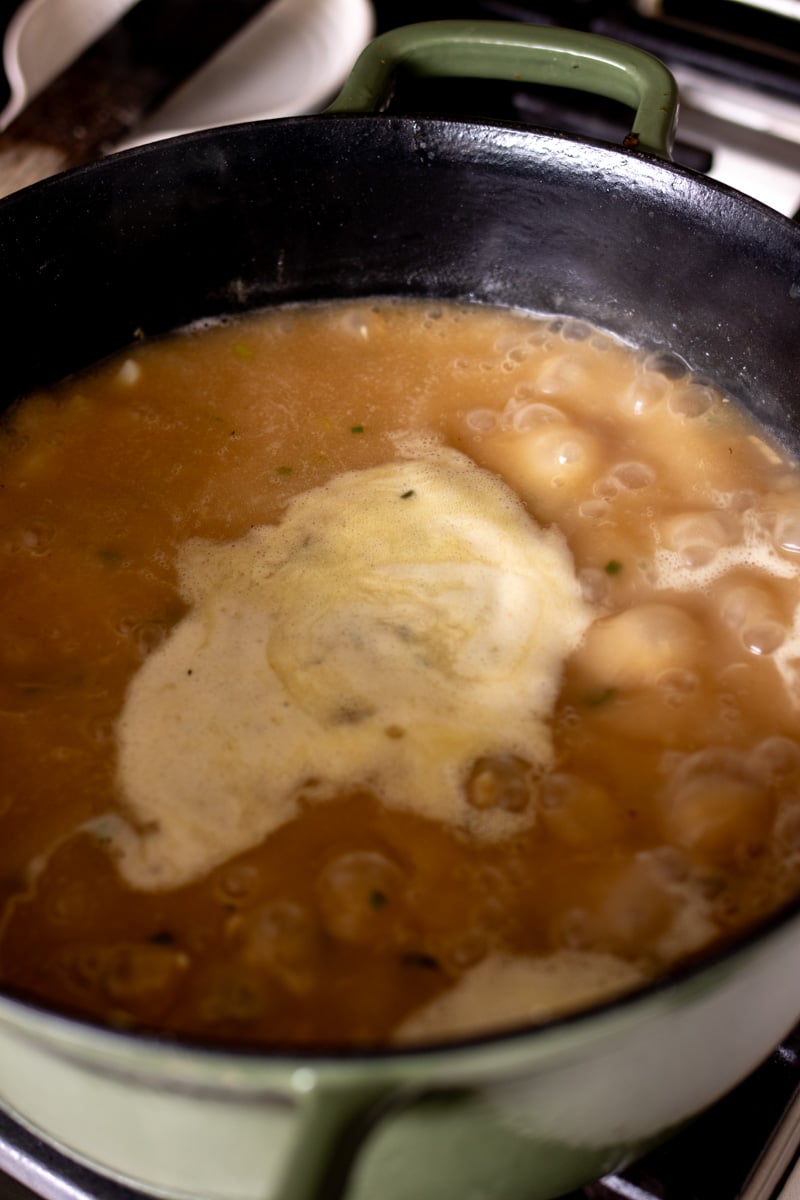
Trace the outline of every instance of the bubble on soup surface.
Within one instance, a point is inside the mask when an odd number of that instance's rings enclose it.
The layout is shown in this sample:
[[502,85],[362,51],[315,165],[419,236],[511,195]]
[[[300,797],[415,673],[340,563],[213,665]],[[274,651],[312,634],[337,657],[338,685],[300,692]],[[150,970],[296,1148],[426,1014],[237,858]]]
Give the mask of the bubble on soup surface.
[[124,944],[68,947],[60,957],[60,965],[74,986],[126,1011],[141,1020],[154,1019],[171,1003],[191,962],[186,952],[174,946],[145,943],[122,943]]
[[677,387],[673,390],[668,399],[668,408],[673,415],[689,419],[694,419],[704,414],[711,408],[714,398],[710,388],[694,383],[690,383],[685,386]]
[[781,619],[773,597],[766,588],[751,584],[740,584],[725,588],[722,593],[720,611],[724,623],[737,633],[744,648],[754,655],[771,654],[783,644],[788,632]]
[[666,670],[690,667],[704,657],[705,640],[702,628],[694,618],[681,609],[671,605],[654,603],[636,606],[594,622],[574,656],[575,663],[600,684],[627,687],[648,687]]
[[466,792],[467,802],[477,809],[501,808],[511,812],[520,812],[530,804],[535,786],[532,765],[516,755],[505,754],[480,758],[474,763],[466,782]]
[[654,940],[650,948],[662,964],[670,964],[710,944],[719,932],[708,894],[707,875],[697,869],[687,854],[673,846],[662,846],[654,849],[638,852],[636,859],[664,889],[672,904],[671,918]]
[[664,696],[667,703],[674,708],[680,708],[695,696],[700,685],[700,678],[696,672],[683,668],[670,668],[660,673],[655,680],[655,686]]
[[665,379],[672,380],[681,379],[689,373],[689,367],[685,360],[675,352],[662,350],[653,352],[647,355],[643,363],[645,369],[662,375]]
[[562,328],[561,335],[565,341],[574,341],[578,342],[587,340],[593,331],[591,326],[582,321],[576,320],[567,320]]
[[407,878],[403,870],[387,856],[375,851],[356,851],[334,858],[321,872],[316,885],[322,923],[332,936],[343,942],[361,944],[381,941],[389,935],[404,907],[407,888]]
[[692,865],[686,854],[676,847],[664,845],[651,850],[639,852],[638,858],[647,864],[656,877],[671,885],[684,884],[692,875]]
[[598,448],[594,437],[573,424],[565,422],[552,424],[520,434],[517,439],[506,444],[503,458],[504,472],[513,482],[529,488],[544,487],[578,487],[589,477],[595,473],[598,459]]
[[786,639],[786,630],[780,623],[772,621],[766,621],[742,628],[741,633],[741,639],[745,649],[756,655],[769,655],[779,649]]
[[553,406],[541,403],[529,403],[515,410],[512,419],[512,427],[519,432],[525,432],[545,425],[567,421],[564,413]]
[[521,334],[513,335],[497,339],[494,348],[497,353],[504,355],[504,361],[502,365],[504,370],[514,370],[527,360],[532,352],[532,348],[524,339]]
[[463,903],[437,943],[444,970],[457,975],[467,966],[472,965],[501,946],[506,945],[514,930],[513,891],[528,879],[529,863],[521,878],[515,870],[496,872],[498,879],[492,879],[493,871],[486,872],[486,878],[478,884],[483,892],[473,897],[468,909]]
[[545,395],[553,395],[587,389],[591,384],[591,372],[584,357],[578,354],[566,354],[560,353],[545,361],[540,368],[536,376],[536,383],[540,392]]
[[542,326],[534,330],[527,335],[526,340],[528,344],[541,347],[542,346],[549,347],[552,342],[552,337],[550,332],[546,326]]
[[720,511],[682,513],[669,518],[661,524],[661,535],[665,544],[681,556],[683,563],[690,567],[703,566],[711,562],[722,548],[736,543],[741,535],[741,525],[736,513]]
[[131,638],[138,652],[140,658],[144,660],[162,645],[168,636],[169,628],[166,623],[158,621],[139,621],[129,626],[124,621],[119,625],[120,632]]
[[712,861],[731,862],[741,860],[755,847],[763,845],[769,833],[772,818],[773,802],[768,789],[754,777],[741,759],[737,763],[735,755],[715,755],[702,753],[689,760],[677,777],[665,790],[659,800],[664,834],[670,842]]
[[712,497],[713,503],[721,508],[725,508],[738,513],[744,513],[753,508],[758,500],[758,494],[750,489],[738,489],[726,494],[722,494],[720,498]]
[[521,348],[522,332],[512,332],[500,336],[495,339],[493,348],[498,355],[506,355]]
[[477,432],[489,432],[495,429],[499,422],[498,414],[494,410],[484,408],[472,410],[467,414],[466,423],[469,428]]
[[583,501],[579,506],[578,512],[581,517],[591,520],[601,520],[607,516],[610,510],[609,500],[600,498],[588,501]]
[[47,555],[50,551],[56,535],[56,528],[50,522],[40,521],[33,521],[16,530],[12,530],[6,537],[6,547],[12,553],[26,554],[36,557]]
[[450,936],[437,940],[437,956],[446,971],[457,974],[474,965],[487,955],[492,941],[491,933],[481,924],[471,924],[469,929],[456,931]]
[[663,401],[669,389],[669,383],[663,375],[653,372],[646,371],[636,377],[620,395],[617,402],[621,411],[630,415],[638,417],[647,415]]
[[103,984],[106,994],[113,1000],[128,1005],[159,1001],[163,1002],[170,998],[181,976],[189,966],[189,958],[184,951],[165,945],[131,944],[116,948],[112,953],[103,975]]
[[220,872],[216,880],[215,890],[222,903],[237,905],[245,905],[253,901],[257,896],[263,884],[261,873],[256,865],[248,863],[239,863],[225,868]]
[[614,953],[629,955],[647,953],[668,929],[676,914],[677,900],[663,876],[646,857],[637,856],[623,866],[612,870],[604,882],[599,899],[592,913],[592,924],[597,945]]
[[235,963],[220,963],[205,975],[200,984],[200,992],[197,1002],[197,1016],[202,1023],[211,1026],[231,1024],[247,1024],[262,1018],[271,1006],[272,996],[270,985],[262,973]]
[[[583,594],[587,602],[595,607],[603,606],[608,602],[610,588],[608,572],[597,568],[583,568],[578,574]],[[581,515],[590,515],[585,514],[581,511]]]
[[595,849],[601,846],[614,847],[624,832],[625,822],[618,803],[604,788],[588,779],[567,773],[555,773],[542,779],[540,789],[539,817],[548,833],[562,843],[576,849]]
[[775,514],[772,536],[777,549],[793,554],[800,553],[800,508],[794,508]]
[[365,311],[355,309],[345,312],[339,320],[339,328],[344,332],[360,340],[367,341],[370,335],[371,314]]
[[788,801],[782,804],[777,812],[773,828],[773,840],[780,854],[789,859],[789,865],[793,865],[800,857],[800,804],[795,796]]
[[751,758],[755,770],[769,781],[778,781],[800,772],[800,745],[792,739],[781,736],[773,736],[764,739],[754,747]]
[[618,482],[625,490],[638,490],[648,487],[654,482],[656,472],[648,465],[641,462],[632,461],[618,464],[610,471],[610,478]]
[[286,900],[275,900],[260,905],[243,916],[236,917],[229,934],[238,951],[238,958],[248,966],[264,969],[280,981],[289,992],[296,995],[307,994],[315,981],[319,948],[319,937],[316,924],[308,910],[302,905]]

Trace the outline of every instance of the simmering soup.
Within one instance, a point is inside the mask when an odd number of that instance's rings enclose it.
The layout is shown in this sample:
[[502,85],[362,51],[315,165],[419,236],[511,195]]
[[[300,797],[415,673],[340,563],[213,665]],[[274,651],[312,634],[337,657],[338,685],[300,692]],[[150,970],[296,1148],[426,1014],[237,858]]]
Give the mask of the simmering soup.
[[645,355],[586,325],[490,307],[382,300],[286,307],[140,344],[121,357],[23,401],[8,415],[0,437],[0,552],[4,582],[0,640],[0,983],[14,991],[115,1025],[253,1045],[388,1044],[482,1032],[568,1012],[625,991],[745,929],[796,893],[800,880],[800,473],[737,407],[672,355]]

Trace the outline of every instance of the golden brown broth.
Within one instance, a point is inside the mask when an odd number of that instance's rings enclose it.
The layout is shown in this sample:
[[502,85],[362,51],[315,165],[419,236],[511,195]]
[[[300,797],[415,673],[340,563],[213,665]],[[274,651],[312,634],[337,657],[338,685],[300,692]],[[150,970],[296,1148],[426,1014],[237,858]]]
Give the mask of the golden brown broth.
[[[688,374],[669,379],[655,363],[595,331],[507,311],[386,301],[285,309],[154,342],[20,404],[5,427],[0,450],[0,551],[5,584],[0,639],[0,904],[4,904],[0,977],[6,986],[124,1026],[166,1029],[217,1040],[291,1044],[383,1042],[410,1013],[450,988],[488,954],[547,956],[565,949],[616,954],[648,975],[746,926],[795,892],[800,868],[800,715],[792,698],[800,536],[800,477],[732,406]],[[178,589],[176,555],[188,538],[238,539],[254,526],[279,521],[289,499],[341,473],[396,460],[398,431],[428,430],[511,484],[538,522],[561,528],[598,619],[566,666],[554,719],[555,764],[543,775],[514,760],[476,764],[464,804],[523,806],[533,814],[525,832],[496,845],[381,804],[363,786],[326,803],[311,804],[261,844],[177,891],[136,892],[124,884],[94,819],[118,808],[115,730],[128,682],[187,611]]]

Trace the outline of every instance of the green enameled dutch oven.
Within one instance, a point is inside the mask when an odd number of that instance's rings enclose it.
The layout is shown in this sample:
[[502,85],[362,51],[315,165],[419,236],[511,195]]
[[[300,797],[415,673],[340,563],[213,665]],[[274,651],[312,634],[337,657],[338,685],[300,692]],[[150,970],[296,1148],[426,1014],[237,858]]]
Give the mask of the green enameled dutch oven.
[[[800,228],[759,203],[673,165],[668,158],[677,103],[673,79],[659,63],[636,49],[588,35],[518,24],[444,22],[393,31],[368,47],[339,99],[326,114],[204,132],[119,154],[13,195],[0,205],[0,259],[6,303],[2,384],[5,401],[125,346],[139,329],[154,335],[203,317],[301,299],[386,294],[467,299],[583,318],[650,349],[669,349],[732,393],[791,448],[800,437]],[[763,1059],[800,1016],[800,920],[797,904],[738,943],[616,1003],[544,1025],[418,1050],[328,1053],[239,1052],[110,1031],[7,994],[0,996],[0,1094],[6,1111],[71,1157],[156,1195],[225,1200],[545,1200],[620,1166],[735,1085]],[[613,96],[637,110],[623,147],[507,124],[381,115],[391,84],[401,70],[423,74],[493,76],[577,87]]]

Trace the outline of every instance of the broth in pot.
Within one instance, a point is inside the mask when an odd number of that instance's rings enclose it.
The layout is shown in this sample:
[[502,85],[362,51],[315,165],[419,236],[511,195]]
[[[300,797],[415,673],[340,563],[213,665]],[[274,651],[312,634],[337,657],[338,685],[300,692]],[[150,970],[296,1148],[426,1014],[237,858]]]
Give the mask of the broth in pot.
[[800,473],[738,407],[673,355],[642,353],[583,323],[482,306],[378,299],[279,308],[153,341],[23,401],[5,420],[0,447],[0,553],[5,584],[0,644],[0,982],[8,989],[114,1025],[252,1045],[381,1045],[457,1037],[545,1019],[618,995],[739,934],[796,894],[800,878]]

